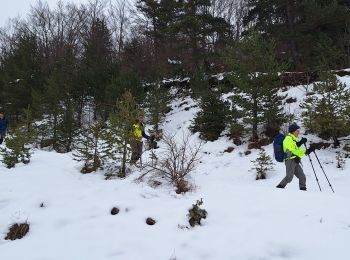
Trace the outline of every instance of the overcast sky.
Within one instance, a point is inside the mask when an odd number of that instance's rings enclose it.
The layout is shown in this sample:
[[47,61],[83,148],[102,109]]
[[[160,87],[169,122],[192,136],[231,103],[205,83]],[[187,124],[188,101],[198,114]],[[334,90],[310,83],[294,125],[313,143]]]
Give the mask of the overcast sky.
[[[9,18],[13,18],[18,16],[25,17],[29,11],[31,5],[35,5],[38,1],[39,0],[0,0],[0,27],[4,26],[8,20]],[[88,2],[88,0],[63,0],[63,2],[72,2],[79,3]],[[55,6],[58,0],[46,0],[46,2],[48,2],[50,6],[51,7]]]

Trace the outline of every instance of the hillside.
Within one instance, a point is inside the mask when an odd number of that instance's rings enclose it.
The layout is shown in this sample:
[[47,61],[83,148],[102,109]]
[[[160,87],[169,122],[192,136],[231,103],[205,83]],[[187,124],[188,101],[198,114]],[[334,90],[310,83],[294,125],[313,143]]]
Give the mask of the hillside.
[[[348,206],[350,195],[349,164],[343,170],[337,169],[335,163],[335,150],[330,148],[316,152],[335,190],[335,195],[331,191],[313,155],[313,159],[323,192],[318,189],[308,158],[304,158],[302,162],[307,179],[308,192],[299,191],[296,179],[283,190],[274,188],[285,175],[284,164],[275,162],[274,170],[269,172],[266,180],[256,181],[251,162],[259,152],[253,149],[251,154],[244,155],[248,144],[236,146],[224,135],[218,141],[204,143],[201,152],[201,162],[191,176],[193,190],[183,195],[176,194],[173,188],[164,182],[159,187],[151,187],[147,181],[134,182],[141,172],[134,171],[124,179],[105,180],[102,172],[84,175],[79,172],[79,164],[73,160],[71,153],[61,154],[36,149],[30,164],[17,166],[10,170],[0,165],[0,259],[53,260],[110,260],[114,259],[131,260],[147,259],[158,260],[174,259],[181,260],[211,259],[220,260],[240,259],[245,260],[279,260],[283,259],[308,260],[350,259],[348,243],[350,239],[350,210]],[[172,110],[167,116],[164,130],[168,133],[176,133],[178,138],[185,134],[198,108],[194,106],[195,102],[189,98],[173,100]],[[204,202],[203,206],[209,213],[202,226],[188,229],[187,211],[201,197]],[[27,221],[31,226],[27,236],[20,240],[11,241],[3,240],[11,223]],[[287,108],[298,116],[301,112],[298,105],[304,98],[304,87],[291,87],[287,96],[297,98],[297,102]],[[148,216],[158,221],[154,226],[149,226],[144,222]],[[120,210],[119,215],[111,216],[110,210],[117,206]],[[198,133],[189,138],[192,143],[199,143]],[[350,76],[339,78],[350,86]],[[273,157],[272,144],[264,148]],[[317,142],[319,138],[308,134],[307,139]],[[235,147],[232,153],[223,152],[230,146]],[[143,155],[144,161],[149,159],[149,151]]]

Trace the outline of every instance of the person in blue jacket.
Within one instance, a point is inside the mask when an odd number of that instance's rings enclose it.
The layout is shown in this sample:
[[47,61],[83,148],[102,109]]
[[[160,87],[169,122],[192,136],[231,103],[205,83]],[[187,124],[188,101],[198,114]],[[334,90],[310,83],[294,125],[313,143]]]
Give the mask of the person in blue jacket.
[[8,120],[5,116],[4,112],[0,111],[0,144],[2,144],[6,134],[8,127]]

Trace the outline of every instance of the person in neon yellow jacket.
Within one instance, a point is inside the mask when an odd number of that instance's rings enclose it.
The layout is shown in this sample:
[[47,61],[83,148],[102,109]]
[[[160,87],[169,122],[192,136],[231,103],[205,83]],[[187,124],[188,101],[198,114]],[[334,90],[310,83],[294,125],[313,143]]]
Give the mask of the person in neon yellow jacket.
[[142,154],[143,146],[142,138],[149,139],[151,137],[147,135],[144,130],[144,124],[143,126],[144,120],[144,115],[143,113],[139,113],[136,119],[136,121],[133,125],[132,130],[133,139],[131,142],[132,155],[131,158],[131,163],[135,163],[140,159]]
[[286,168],[286,175],[284,179],[277,185],[277,188],[285,188],[286,185],[292,181],[294,174],[299,180],[299,186],[300,190],[306,191],[306,178],[302,168],[300,165],[301,158],[305,155],[309,154],[315,150],[315,146],[310,146],[310,148],[305,150],[299,147],[306,143],[308,139],[302,138],[299,142],[298,139],[300,132],[300,127],[295,123],[289,126],[289,134],[285,138],[283,142],[283,149],[286,156],[285,162]]

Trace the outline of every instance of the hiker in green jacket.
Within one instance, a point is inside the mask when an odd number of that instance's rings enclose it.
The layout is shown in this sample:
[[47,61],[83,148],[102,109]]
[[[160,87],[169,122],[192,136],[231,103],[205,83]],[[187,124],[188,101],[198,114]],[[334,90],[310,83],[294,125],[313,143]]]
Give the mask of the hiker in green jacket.
[[286,175],[284,179],[277,186],[277,188],[285,188],[286,185],[292,181],[294,174],[299,180],[299,186],[300,190],[306,191],[306,178],[302,168],[300,164],[301,159],[304,155],[308,155],[314,151],[316,147],[312,146],[305,150],[299,147],[306,143],[308,139],[302,138],[299,142],[298,139],[300,132],[300,127],[295,123],[289,126],[289,134],[285,138],[283,142],[283,149],[287,156],[285,160],[286,170]]

